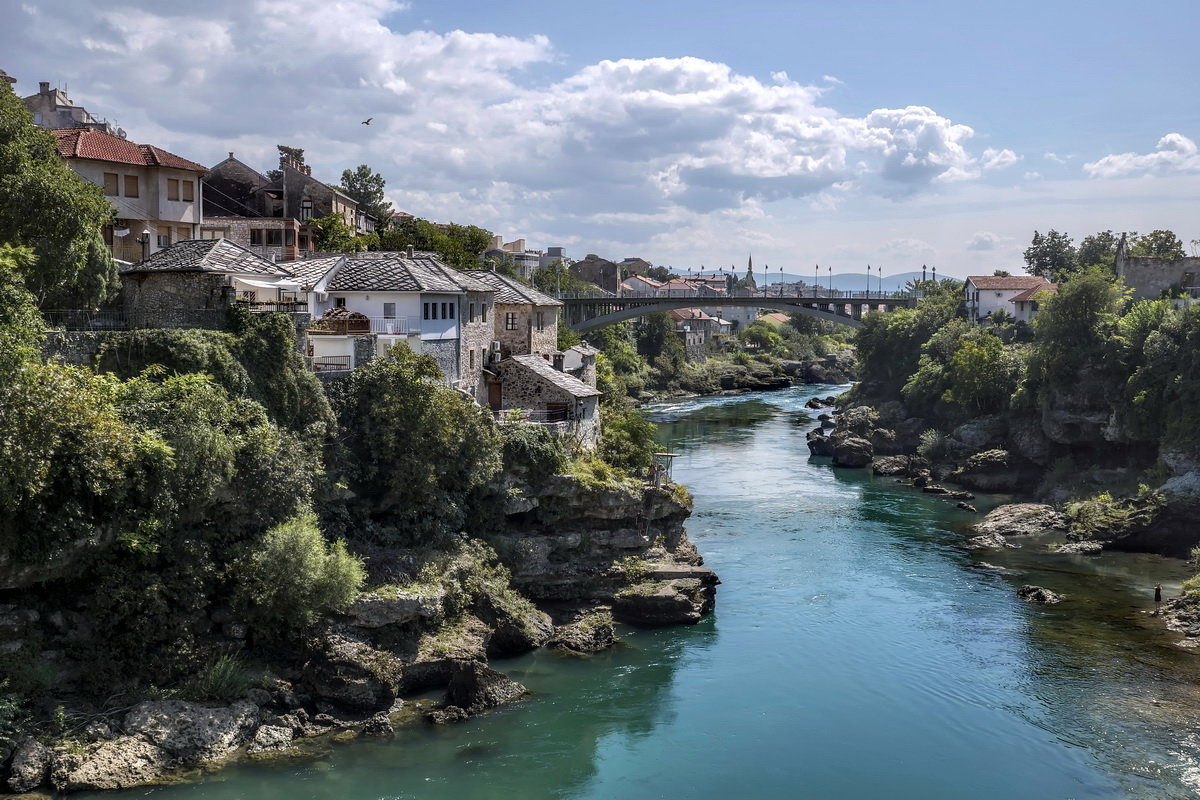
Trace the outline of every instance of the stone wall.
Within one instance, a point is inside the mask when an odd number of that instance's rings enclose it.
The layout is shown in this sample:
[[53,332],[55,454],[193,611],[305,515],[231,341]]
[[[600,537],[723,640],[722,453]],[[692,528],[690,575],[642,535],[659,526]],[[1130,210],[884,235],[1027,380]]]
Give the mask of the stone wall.
[[[494,321],[491,307],[484,313],[483,308],[491,305],[492,293],[468,292],[464,298],[460,310],[460,350],[459,361],[461,376],[460,385],[464,390],[472,393],[480,404],[487,404],[487,391],[486,384],[482,377],[482,372],[486,365],[491,343],[494,337]],[[472,322],[469,311],[473,304],[474,310],[474,319]]]
[[[559,306],[535,306],[533,310],[534,316],[534,323],[530,330],[530,353],[542,354],[558,352],[557,330]],[[543,324],[543,330],[538,330],[536,323],[537,313],[542,314]]]
[[[202,238],[225,238],[247,249],[268,260],[284,261],[297,259],[305,252],[300,247],[300,224],[293,219],[264,217],[260,218],[238,217],[207,217],[201,226]],[[292,245],[268,246],[264,244],[251,245],[251,229],[292,231]],[[310,241],[309,253],[313,247]]]
[[707,336],[703,330],[677,330],[676,332],[684,346],[685,356],[689,361],[704,361],[707,356]]
[[[550,354],[557,351],[557,322],[558,306],[534,306],[527,304],[504,304],[498,303],[494,306],[495,318],[495,338],[501,342],[501,350],[503,358],[509,358],[515,355],[538,354]],[[515,314],[515,329],[509,329],[507,314]],[[539,331],[536,324],[538,313],[542,314],[543,328]]]
[[122,300],[129,326],[156,328],[196,327],[215,328],[224,327],[227,311],[234,297],[233,288],[225,285],[224,275],[195,272],[164,272],[160,273],[141,273],[122,277]]
[[41,352],[44,359],[56,358],[72,365],[92,367],[99,351],[106,342],[116,336],[122,336],[124,332],[102,331],[47,331],[44,335]]
[[1115,265],[1118,276],[1124,279],[1127,286],[1134,290],[1133,299],[1158,299],[1163,291],[1175,288],[1184,288],[1200,286],[1200,258],[1190,257],[1171,259],[1152,257],[1130,257],[1122,254],[1118,256]]
[[457,339],[447,340],[423,340],[420,349],[421,353],[430,355],[434,358],[448,383],[455,384],[459,379],[458,359],[459,353],[459,343]]
[[501,409],[522,409],[543,411],[553,404],[565,404],[570,423],[567,427],[570,436],[586,449],[593,449],[599,438],[599,421],[598,396],[578,398],[516,361],[504,361],[495,368],[500,376],[502,388]]

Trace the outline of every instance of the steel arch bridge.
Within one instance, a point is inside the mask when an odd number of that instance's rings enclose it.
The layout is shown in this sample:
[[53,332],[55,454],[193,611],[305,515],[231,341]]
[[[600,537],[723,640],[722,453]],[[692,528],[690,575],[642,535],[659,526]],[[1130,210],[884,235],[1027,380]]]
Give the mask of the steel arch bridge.
[[555,295],[563,304],[563,320],[569,328],[581,333],[619,322],[655,313],[698,307],[728,307],[735,306],[773,309],[787,313],[797,313],[853,327],[860,327],[862,315],[870,311],[890,311],[898,308],[915,307],[917,296],[910,292],[846,292],[834,290],[817,290],[805,294],[721,295],[706,296],[630,293],[619,295],[596,295],[576,293],[562,293]]

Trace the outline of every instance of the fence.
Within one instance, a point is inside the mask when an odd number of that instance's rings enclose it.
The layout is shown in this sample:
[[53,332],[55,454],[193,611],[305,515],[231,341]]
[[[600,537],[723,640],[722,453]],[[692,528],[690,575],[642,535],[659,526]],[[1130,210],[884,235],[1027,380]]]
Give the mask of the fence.
[[372,333],[391,335],[419,335],[420,327],[410,323],[409,317],[396,317],[392,318],[356,316],[354,317],[343,317],[321,318],[313,322],[308,328],[309,334],[324,335],[354,335]]
[[546,424],[552,424],[566,422],[570,420],[567,408],[545,409],[526,409],[516,408],[501,410],[493,412],[496,421],[505,424],[525,423]]
[[314,372],[350,371],[351,367],[351,356],[345,355],[343,356],[327,356],[313,357],[312,362],[312,367]]
[[194,328],[219,330],[227,327],[228,315],[226,309],[174,309],[158,310],[148,314],[137,313],[130,315],[124,309],[110,310],[90,310],[69,309],[43,311],[42,315],[48,329],[75,331],[105,331],[166,328],[173,329]]

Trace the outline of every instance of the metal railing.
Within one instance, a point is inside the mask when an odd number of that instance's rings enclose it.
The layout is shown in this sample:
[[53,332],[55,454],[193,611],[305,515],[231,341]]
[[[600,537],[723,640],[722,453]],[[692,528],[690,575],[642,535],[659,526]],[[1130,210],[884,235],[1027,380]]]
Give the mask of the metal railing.
[[321,356],[312,358],[312,368],[314,372],[350,371],[351,367],[351,356],[347,355],[343,356]]
[[567,408],[551,409],[529,409],[515,408],[501,410],[493,412],[495,420],[502,424],[517,424],[521,423],[544,424],[556,424],[570,421],[570,416]]
[[719,306],[722,299],[814,299],[881,300],[910,299],[914,293],[907,291],[848,291],[811,286],[802,291],[772,291],[768,289],[758,291],[740,290],[733,293],[690,289],[663,289],[648,291],[624,291],[616,295],[598,291],[594,293],[587,291],[548,293],[560,300],[607,300],[618,301],[626,299],[693,299],[709,301],[709,305]]
[[237,300],[236,304],[248,307],[253,312],[309,313],[309,304],[304,301],[263,301]]
[[373,333],[389,335],[400,335],[407,336],[420,334],[420,327],[407,317],[353,317],[349,318],[323,318],[315,320],[308,328],[309,333],[320,335],[357,335]]
[[127,330],[130,326],[124,310],[105,310],[101,311],[83,310],[53,310],[41,312],[48,329],[75,330]]

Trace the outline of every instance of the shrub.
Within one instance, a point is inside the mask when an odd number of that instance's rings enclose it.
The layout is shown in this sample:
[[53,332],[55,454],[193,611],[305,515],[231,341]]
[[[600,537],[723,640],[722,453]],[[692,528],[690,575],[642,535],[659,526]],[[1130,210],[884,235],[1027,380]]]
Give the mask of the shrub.
[[618,469],[633,473],[641,473],[650,468],[656,448],[655,437],[657,428],[642,411],[607,409],[602,412],[602,430],[597,453],[604,461]]
[[931,461],[935,461],[944,455],[946,447],[946,436],[941,431],[934,429],[928,429],[919,434],[919,442],[916,448],[918,455]]
[[1069,537],[1076,540],[1091,539],[1113,539],[1143,530],[1154,524],[1166,504],[1162,494],[1154,491],[1145,485],[1140,485],[1136,496],[1129,498],[1117,498],[1107,491],[1100,493],[1089,499],[1067,504],[1065,509],[1069,522]]
[[505,471],[523,477],[535,483],[563,471],[568,463],[567,454],[559,439],[549,430],[543,426],[523,424],[500,425]]
[[195,700],[227,703],[244,697],[254,682],[251,674],[244,666],[239,656],[235,654],[222,654],[210,662],[189,682],[184,691],[187,696]]
[[316,516],[309,511],[273,528],[232,566],[231,577],[234,582],[235,604],[255,633],[267,639],[288,638],[311,627],[322,613],[345,609],[354,599],[366,578],[362,561],[348,552],[343,541],[329,543],[319,530]]

